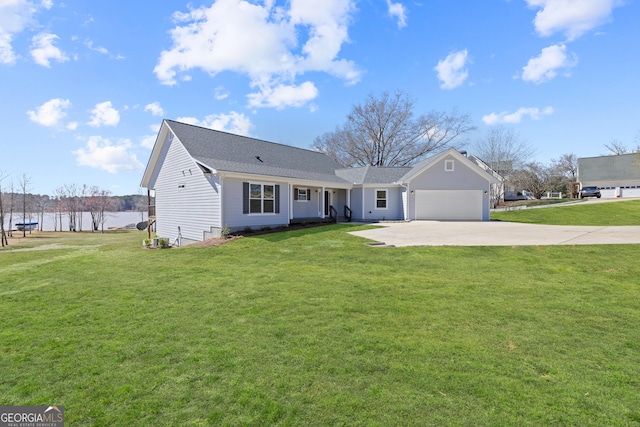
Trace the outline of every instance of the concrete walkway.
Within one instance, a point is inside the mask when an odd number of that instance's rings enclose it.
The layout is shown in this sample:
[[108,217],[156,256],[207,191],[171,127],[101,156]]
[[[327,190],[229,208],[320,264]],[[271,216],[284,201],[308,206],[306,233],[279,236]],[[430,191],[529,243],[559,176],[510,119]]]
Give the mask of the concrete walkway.
[[414,221],[397,223],[381,223],[382,228],[353,232],[351,234],[382,243],[387,246],[514,246],[539,245],[577,245],[600,244],[640,244],[640,226],[568,226],[525,224],[495,221],[477,222]]

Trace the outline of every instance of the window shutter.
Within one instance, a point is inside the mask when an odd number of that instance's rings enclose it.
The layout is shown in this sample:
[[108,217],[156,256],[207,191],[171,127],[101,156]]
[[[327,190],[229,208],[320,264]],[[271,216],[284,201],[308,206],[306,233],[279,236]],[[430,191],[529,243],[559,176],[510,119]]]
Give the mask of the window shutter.
[[307,192],[307,201],[310,201],[311,199],[311,191],[308,187]]
[[298,190],[296,187],[294,190],[294,199],[295,201],[299,200],[298,191]]
[[249,212],[249,183],[247,182],[243,182],[243,214],[248,214]]
[[280,185],[275,185],[275,212],[276,214],[280,213]]

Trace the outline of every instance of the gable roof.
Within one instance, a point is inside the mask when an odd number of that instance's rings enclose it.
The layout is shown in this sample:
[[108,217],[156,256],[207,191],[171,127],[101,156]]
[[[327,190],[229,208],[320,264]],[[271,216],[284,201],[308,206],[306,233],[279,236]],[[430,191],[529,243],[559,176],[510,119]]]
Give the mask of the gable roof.
[[[228,133],[169,120],[164,120],[162,129],[166,126],[176,137],[195,161],[214,171],[250,174],[339,183],[347,183],[335,174],[335,170],[342,167],[338,163],[323,153]],[[161,141],[162,128],[156,146]]]
[[141,183],[141,187],[149,187],[155,179],[163,151],[173,134],[199,166],[212,171],[316,181],[344,185],[364,185],[368,184],[397,185],[404,183],[421,173],[446,155],[453,155],[465,162],[473,170],[487,180],[495,179],[485,172],[455,149],[450,149],[420,162],[412,167],[382,167],[368,166],[356,168],[344,168],[324,153],[233,134],[169,120],[164,120],[162,124]]
[[484,179],[491,183],[499,183],[498,179],[493,176],[462,154],[457,150],[453,148],[449,148],[449,149],[415,164],[407,173],[400,178],[398,182],[403,183],[407,183],[420,174],[432,167],[445,157],[449,156],[453,156],[474,172]]
[[640,180],[640,153],[633,153],[630,154],[603,156],[578,159],[578,180],[582,182]]

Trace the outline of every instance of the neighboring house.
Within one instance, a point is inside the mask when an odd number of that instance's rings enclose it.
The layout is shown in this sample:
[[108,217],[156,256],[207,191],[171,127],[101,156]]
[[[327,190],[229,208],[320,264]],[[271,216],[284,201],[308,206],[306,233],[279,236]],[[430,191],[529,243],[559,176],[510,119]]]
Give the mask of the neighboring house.
[[[495,178],[495,182],[491,184],[490,197],[491,203],[491,207],[493,208],[497,207],[501,200],[505,200],[505,182],[504,175],[497,171],[488,164],[478,157],[474,155],[470,155],[469,159]],[[509,168],[511,168],[511,162],[508,161]],[[506,162],[500,162],[503,164],[508,163]],[[506,173],[510,173],[507,170]]]
[[597,186],[600,190],[602,198],[630,197],[640,197],[640,153],[633,153],[631,154],[616,155],[582,158],[578,158],[578,169],[577,178],[581,188],[587,186]]
[[333,217],[348,217],[357,221],[396,220],[489,220],[489,186],[497,180],[456,150],[450,149],[409,167],[374,167],[344,168],[323,153],[259,140],[172,121],[166,119],[162,124],[140,185],[155,192],[154,209],[157,235],[175,241],[179,236],[185,244],[218,236],[225,225],[231,231],[288,225],[295,222],[316,221]]

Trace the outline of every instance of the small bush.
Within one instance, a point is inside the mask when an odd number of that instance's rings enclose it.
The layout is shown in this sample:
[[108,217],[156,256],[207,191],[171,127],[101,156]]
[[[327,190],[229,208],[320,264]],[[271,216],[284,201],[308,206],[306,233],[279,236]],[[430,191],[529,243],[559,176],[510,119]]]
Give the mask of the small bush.
[[244,233],[252,233],[253,231],[254,230],[250,227],[248,226],[243,229]]
[[267,231],[271,230],[271,227],[269,226],[263,226],[261,229],[261,231]]
[[170,247],[168,238],[159,238],[158,241],[158,245],[161,249],[165,249]]
[[229,228],[226,224],[222,227],[221,232],[221,237],[225,239],[228,239],[230,234],[230,232]]

